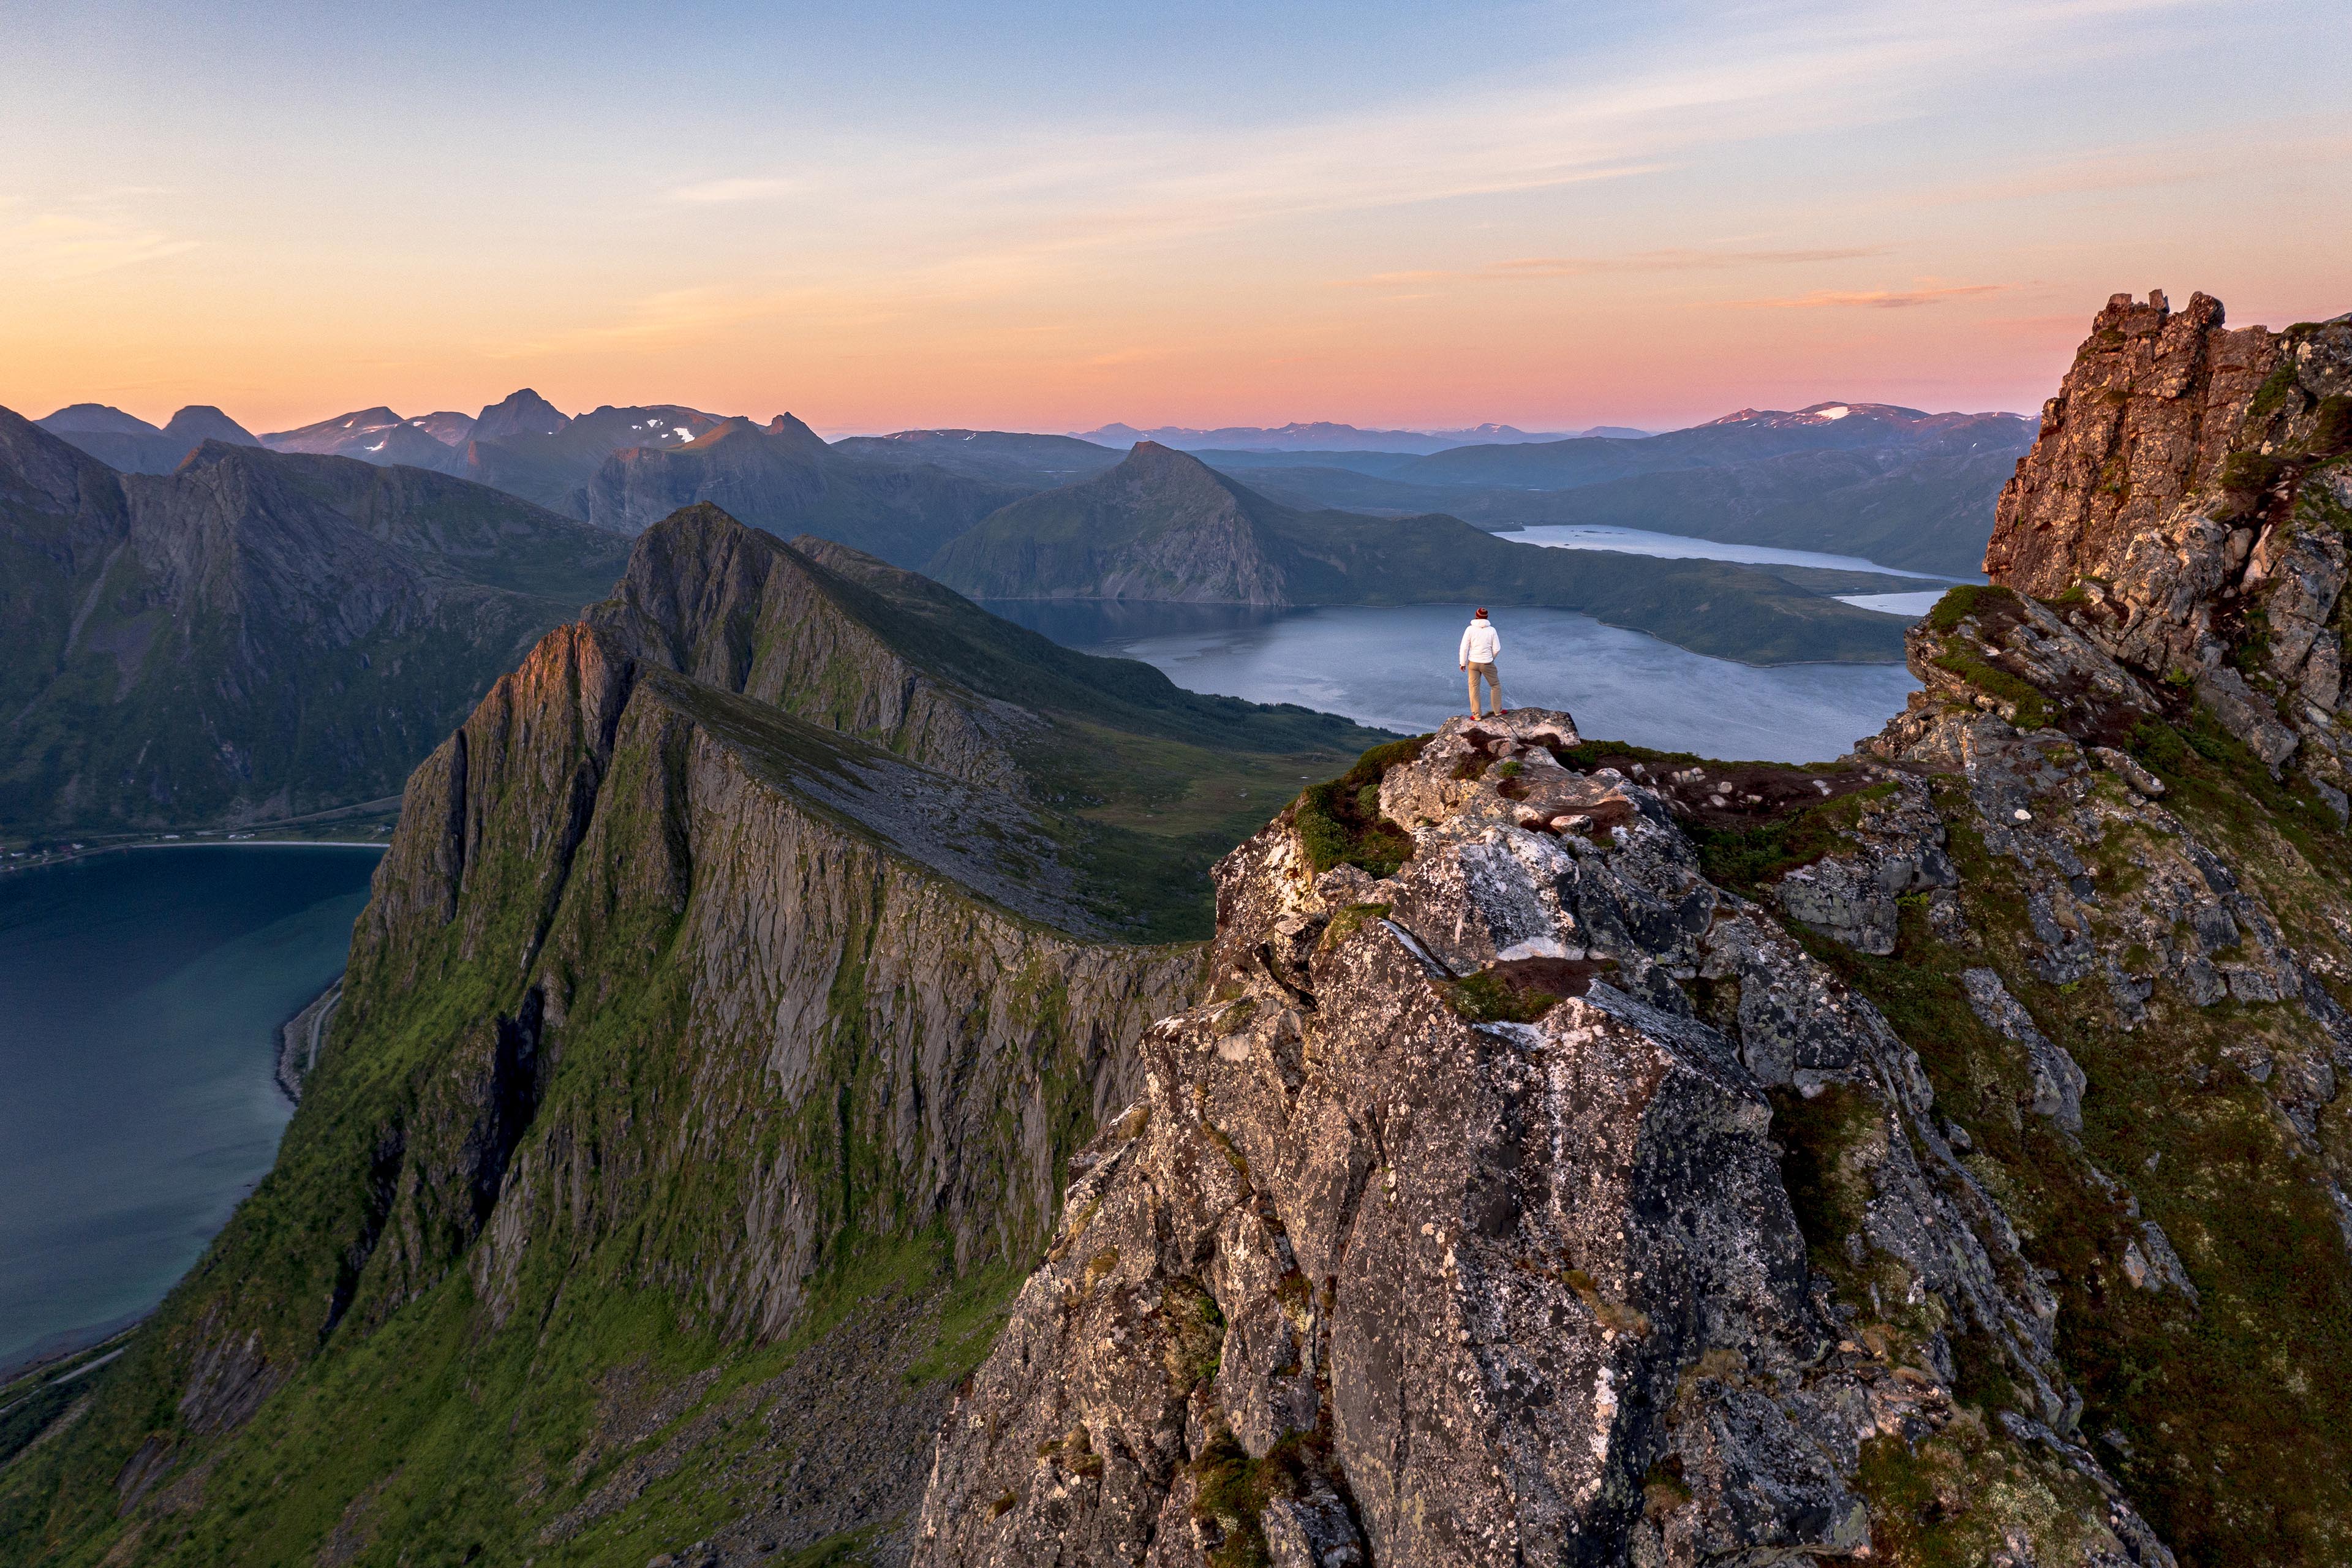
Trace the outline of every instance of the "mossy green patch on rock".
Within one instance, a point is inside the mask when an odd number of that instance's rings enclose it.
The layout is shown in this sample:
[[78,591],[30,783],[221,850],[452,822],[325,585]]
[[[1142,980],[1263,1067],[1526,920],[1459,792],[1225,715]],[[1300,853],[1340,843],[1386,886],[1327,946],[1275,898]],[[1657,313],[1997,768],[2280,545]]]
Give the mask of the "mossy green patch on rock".
[[2013,590],[1995,585],[1964,584],[1949,588],[1928,612],[1925,624],[1936,632],[1948,634],[1958,630],[1964,620],[1994,608],[2014,608]]
[[1379,815],[1378,785],[1381,775],[1391,766],[1417,758],[1426,736],[1382,744],[1368,751],[1341,776],[1304,791],[1297,805],[1296,825],[1312,867],[1318,873],[1344,863],[1360,866],[1377,879],[1391,875],[1412,855],[1412,840],[1403,828]]

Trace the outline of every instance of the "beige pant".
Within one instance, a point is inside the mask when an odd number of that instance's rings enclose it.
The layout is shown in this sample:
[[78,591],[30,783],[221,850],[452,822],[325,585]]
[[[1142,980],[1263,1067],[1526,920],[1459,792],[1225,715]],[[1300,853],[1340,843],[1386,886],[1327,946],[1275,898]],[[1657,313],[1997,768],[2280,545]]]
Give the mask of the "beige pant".
[[1487,687],[1490,704],[1498,712],[1504,707],[1495,663],[1470,662],[1466,668],[1470,708],[1473,717],[1480,716],[1478,689],[1482,679]]

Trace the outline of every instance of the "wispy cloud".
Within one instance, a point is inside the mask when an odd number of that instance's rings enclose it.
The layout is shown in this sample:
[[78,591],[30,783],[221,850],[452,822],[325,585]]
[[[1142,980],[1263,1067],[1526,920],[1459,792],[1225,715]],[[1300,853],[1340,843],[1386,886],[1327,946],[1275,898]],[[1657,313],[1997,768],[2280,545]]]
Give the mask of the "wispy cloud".
[[1452,279],[1509,282],[1575,278],[1601,275],[1736,269],[1748,267],[1808,264],[1870,258],[1888,254],[1887,247],[1788,249],[1715,250],[1693,248],[1663,248],[1610,256],[1524,258],[1500,260],[1465,269],[1438,269],[1384,273],[1336,281],[1330,286],[1345,288],[1382,288]]
[[[891,279],[978,297],[1089,268],[1092,255],[1323,217],[1630,181],[1706,163],[1729,146],[1916,118],[1923,94],[2014,67],[2013,37],[2029,26],[2045,60],[2128,53],[2136,39],[2127,19],[2199,9],[2203,0],[1990,0],[1968,12],[1835,2],[1795,10],[1752,6],[1731,11],[1702,38],[1676,37],[1642,53],[1545,58],[1446,92],[1286,123],[1238,126],[1112,122],[931,146],[831,144],[803,163],[671,188],[666,201],[711,205],[769,200],[788,193],[823,198],[835,233],[860,237],[856,257],[801,247],[791,261],[797,281],[826,276],[853,288]],[[1862,258],[1874,250],[1838,247],[1765,250],[1651,249],[1617,256],[1532,257],[1453,272],[1382,273],[1364,286],[1389,289],[1456,278],[1528,279],[1798,264]]]
[[44,282],[66,281],[180,255],[196,247],[198,241],[175,235],[122,211],[116,203],[128,191],[109,191],[76,199],[67,208],[20,213],[13,207],[0,207],[0,276],[12,274]]
[[1979,180],[1923,189],[1912,199],[1916,205],[1934,205],[2063,196],[2185,185],[2352,161],[2352,137],[2329,124],[2287,121],[2268,125],[2265,134],[2240,136],[2221,142],[2210,138],[2177,139],[2099,149],[2019,167]]
[[1905,309],[1933,305],[1953,299],[1975,297],[2008,291],[2013,286],[2001,284],[1977,284],[1919,288],[1906,290],[1817,291],[1796,297],[1723,301],[1725,308],[1751,310],[1869,309]]
[[720,205],[769,202],[794,195],[805,189],[805,182],[789,177],[719,177],[676,187],[667,194],[671,201],[697,205]]

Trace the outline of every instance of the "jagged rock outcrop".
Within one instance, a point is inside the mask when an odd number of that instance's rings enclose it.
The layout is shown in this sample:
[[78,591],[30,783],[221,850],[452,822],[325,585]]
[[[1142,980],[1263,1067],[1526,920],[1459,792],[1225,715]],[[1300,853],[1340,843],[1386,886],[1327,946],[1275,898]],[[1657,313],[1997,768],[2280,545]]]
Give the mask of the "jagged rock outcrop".
[[[1412,856],[1388,878],[1318,860],[1305,801],[1221,865],[1213,994],[1144,1037],[1145,1094],[1082,1155],[1052,1252],[942,1432],[916,1559],[925,1564],[1760,1561],[1870,1555],[1888,1451],[1962,1440],[2002,1448],[2010,1493],[1951,1506],[2022,1561],[2168,1564],[2172,1559],[2095,1459],[2062,1436],[2079,1407],[2053,1353],[2056,1304],[1999,1205],[1953,1151],[1918,1057],[1756,904],[1709,884],[1666,796],[1619,770],[1563,767],[1579,740],[1567,715],[1520,710],[1501,720],[1454,721],[1379,777],[1381,817],[1412,831]],[[1775,1135],[1774,1092],[1838,1115],[1859,1228],[1833,1241],[1869,1270],[1860,1302],[1811,1265]],[[1990,1433],[1954,1402],[1954,1342],[1966,1340],[2027,1390],[2010,1426]],[[1711,1022],[1687,987],[1725,998]]]
[[2342,533],[2352,510],[2352,316],[2273,331],[2224,328],[2222,304],[2200,292],[2177,315],[2156,290],[2144,304],[2119,294],[2100,312],[2058,395],[2045,406],[2042,436],[2002,494],[1985,569],[1995,583],[2040,599],[2072,598],[2065,618],[2102,651],[2151,679],[2191,686],[2215,717],[2275,770],[2308,742],[2304,766],[2339,795],[2345,788],[2341,637],[2332,621],[2348,566]]

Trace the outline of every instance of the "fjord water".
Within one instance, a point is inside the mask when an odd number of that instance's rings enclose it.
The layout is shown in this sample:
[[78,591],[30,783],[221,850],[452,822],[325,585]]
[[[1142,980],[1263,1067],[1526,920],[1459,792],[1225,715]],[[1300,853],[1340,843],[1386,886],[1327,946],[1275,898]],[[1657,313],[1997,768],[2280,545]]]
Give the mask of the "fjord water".
[[1546,547],[1606,551],[1669,559],[1706,559],[1751,564],[1776,564],[1874,573],[1939,583],[1948,580],[1932,574],[1883,565],[1863,557],[1776,547],[1741,544],[1609,525],[1581,524],[1539,524],[1496,534],[1496,538]]
[[[1588,735],[1727,760],[1810,762],[1841,756],[1902,709],[1917,682],[1901,664],[1814,664],[1761,668],[1713,658],[1569,611],[1498,607],[1503,696],[1513,706],[1566,708]],[[994,601],[986,607],[1072,647],[1145,660],[1190,689],[1336,711],[1367,724],[1409,732],[1425,731],[1467,707],[1455,655],[1469,608],[1331,606],[1286,610],[1140,602]]]
[[0,1368],[59,1340],[138,1315],[162,1299],[270,1164],[290,1108],[274,1083],[276,1029],[339,973],[380,852],[365,847],[221,846],[133,850],[0,876]]

